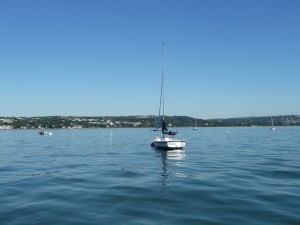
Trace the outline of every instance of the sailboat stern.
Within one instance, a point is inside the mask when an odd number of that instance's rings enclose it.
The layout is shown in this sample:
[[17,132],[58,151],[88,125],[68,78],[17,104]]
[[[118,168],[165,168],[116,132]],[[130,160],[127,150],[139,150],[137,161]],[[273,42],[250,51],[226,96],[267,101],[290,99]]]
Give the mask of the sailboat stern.
[[164,149],[168,150],[177,149],[183,149],[185,146],[186,141],[184,140],[175,139],[169,138],[164,138],[156,137],[154,141],[152,142],[151,146],[156,148],[159,149]]

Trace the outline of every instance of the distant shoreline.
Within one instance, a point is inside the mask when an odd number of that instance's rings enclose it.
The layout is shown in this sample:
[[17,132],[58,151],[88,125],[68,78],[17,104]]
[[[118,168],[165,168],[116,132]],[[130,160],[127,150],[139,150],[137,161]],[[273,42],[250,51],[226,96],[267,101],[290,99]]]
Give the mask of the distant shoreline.
[[[154,131],[150,129],[152,128],[146,127],[99,127],[97,128],[55,128],[43,129],[44,130],[50,131],[59,130],[84,130],[111,129],[149,129],[149,131],[154,132],[161,132],[159,131]],[[220,127],[214,126],[210,127],[206,126],[207,127],[198,127],[198,129],[217,128],[267,128],[267,129],[271,127],[269,126],[227,126],[229,127],[224,126]],[[41,129],[35,128],[29,128],[21,129],[17,128],[7,129],[1,129],[0,127],[0,132],[3,131],[11,131],[22,130],[27,131],[32,130],[32,131],[36,130],[37,131],[41,130]],[[300,127],[300,125],[287,125],[285,126],[276,126],[276,128]],[[173,127],[176,129],[180,128],[189,129],[193,130],[193,127]]]
[[[145,116],[137,115],[139,116],[115,116],[111,117],[107,116],[103,117],[85,117],[65,116],[21,117],[0,117],[0,130],[21,129],[37,130],[38,129],[77,129],[110,128],[147,128],[152,129],[157,127],[157,117],[153,115]],[[165,116],[165,120],[168,124],[168,127],[185,127],[185,128],[197,126],[198,128],[213,127],[271,127],[271,116],[259,117],[230,118],[228,119],[212,119],[206,120],[185,116],[174,116],[176,117]],[[296,115],[286,115],[282,116],[272,116],[273,123],[275,127],[290,126],[300,126],[300,116]]]

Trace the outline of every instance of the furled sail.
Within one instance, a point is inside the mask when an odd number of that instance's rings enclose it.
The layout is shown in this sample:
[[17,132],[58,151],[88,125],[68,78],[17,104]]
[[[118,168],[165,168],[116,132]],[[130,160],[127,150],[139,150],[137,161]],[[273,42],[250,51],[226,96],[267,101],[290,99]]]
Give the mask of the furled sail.
[[175,131],[169,131],[166,124],[164,120],[162,122],[162,133],[164,134],[171,135],[175,135],[178,133]]

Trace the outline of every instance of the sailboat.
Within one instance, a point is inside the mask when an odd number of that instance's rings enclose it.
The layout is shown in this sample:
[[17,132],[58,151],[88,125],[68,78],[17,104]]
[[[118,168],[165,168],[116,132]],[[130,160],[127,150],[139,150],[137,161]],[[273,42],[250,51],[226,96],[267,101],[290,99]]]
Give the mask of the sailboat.
[[[151,146],[156,148],[159,149],[171,150],[176,149],[181,149],[185,147],[185,145],[186,141],[182,139],[174,139],[175,135],[179,132],[175,131],[169,131],[167,127],[167,124],[165,120],[165,99],[164,86],[165,66],[165,43],[163,43],[163,67],[161,85],[160,104],[159,108],[158,123],[160,127],[160,120],[162,119],[161,125],[162,137],[160,137],[157,135],[151,144]],[[161,110],[161,104],[162,106],[162,115],[160,114]]]
[[50,132],[47,132],[42,129],[39,131],[40,136],[41,135],[51,135],[54,133]]
[[273,124],[273,119],[271,115],[271,130],[275,130],[275,128]]
[[41,135],[47,135],[47,132],[42,129],[39,131],[40,136]]
[[198,129],[197,126],[197,121],[195,117],[195,128],[194,126],[193,130],[197,130]]

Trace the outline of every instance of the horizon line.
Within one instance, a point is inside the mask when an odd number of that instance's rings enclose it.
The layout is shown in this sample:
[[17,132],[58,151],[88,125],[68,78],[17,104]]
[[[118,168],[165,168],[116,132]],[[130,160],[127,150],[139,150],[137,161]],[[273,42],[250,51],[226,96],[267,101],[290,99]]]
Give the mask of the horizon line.
[[[115,116],[111,115],[99,116],[101,115],[87,116],[80,115],[82,116],[76,115],[47,115],[45,116],[0,116],[0,118],[28,118],[47,117],[157,117],[157,115],[121,115]],[[197,118],[192,116],[182,115],[171,116],[165,115],[168,117],[189,117],[193,119],[206,120],[228,119],[236,119],[251,118],[270,117],[274,117],[293,116],[300,116],[300,114],[285,114],[283,115],[275,115],[261,116],[246,116],[232,117],[228,117],[210,118],[205,119]]]

